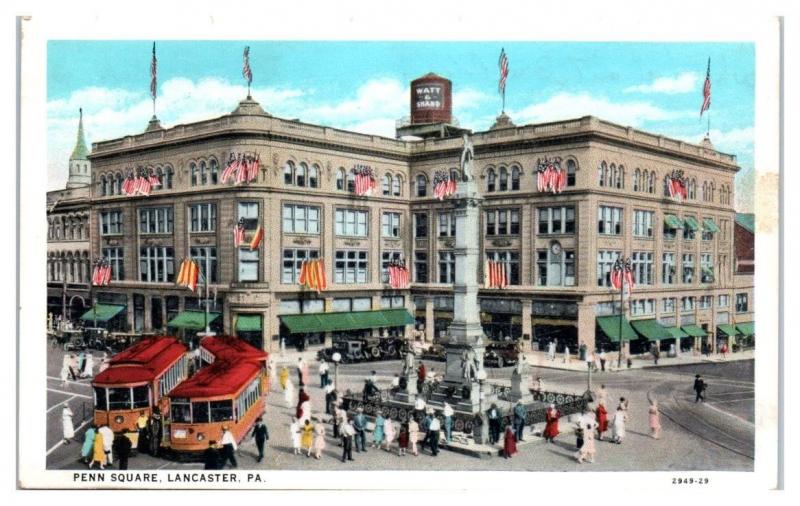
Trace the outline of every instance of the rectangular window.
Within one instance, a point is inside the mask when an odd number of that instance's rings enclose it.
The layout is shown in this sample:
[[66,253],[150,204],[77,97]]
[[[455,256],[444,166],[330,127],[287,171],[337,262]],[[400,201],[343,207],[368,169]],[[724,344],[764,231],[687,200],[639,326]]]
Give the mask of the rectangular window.
[[320,227],[319,223],[320,219],[320,207],[290,204],[284,204],[282,214],[283,232],[287,233],[304,234],[319,234]]
[[[684,226],[683,231],[683,236],[684,240],[694,240],[695,238],[695,230],[692,229],[688,226]],[[691,216],[687,216],[684,218],[688,219],[691,218],[691,219],[695,218]]]
[[382,309],[401,308],[405,308],[405,300],[404,296],[382,296],[380,304]]
[[438,222],[438,237],[454,237],[456,230],[455,216],[453,212],[440,212],[438,215],[439,224]]
[[233,401],[229,399],[228,400],[210,401],[209,404],[210,419],[211,423],[229,421],[233,420]]
[[708,295],[710,296],[701,296],[699,299],[699,309],[708,309],[712,307],[713,301],[713,296]]
[[402,252],[398,251],[383,251],[381,258],[381,283],[389,283],[389,273],[388,269],[389,263],[393,262],[397,262],[401,260],[402,256]]
[[662,253],[662,284],[672,284],[676,283],[676,278],[675,253]]
[[259,250],[252,250],[248,247],[244,247],[238,249],[238,282],[256,282],[260,279],[258,275],[259,269]]
[[636,237],[648,238],[653,237],[653,230],[654,212],[650,211],[636,210],[634,211],[633,230],[633,235]]
[[439,283],[455,283],[455,255],[453,251],[439,251]]
[[486,236],[501,235],[519,235],[520,229],[519,209],[496,209],[486,211]]
[[334,282],[342,284],[364,283],[368,282],[368,251],[364,250],[339,250],[335,252],[334,275]]
[[631,257],[634,274],[634,282],[638,285],[650,285],[654,283],[653,268],[653,252],[633,252]]
[[238,220],[243,226],[245,230],[250,231],[257,229],[259,222],[259,207],[257,202],[238,202]]
[[124,267],[123,248],[117,247],[112,248],[102,248],[102,256],[109,261],[111,268],[111,279],[117,281],[124,280]]
[[735,311],[738,313],[748,312],[748,293],[737,293],[736,296],[736,302]]
[[563,250],[556,254],[550,249],[537,250],[537,271],[536,282],[538,286],[575,286],[575,254],[574,250]]
[[196,247],[192,246],[190,250],[191,257],[197,261],[202,275],[200,279],[207,275],[206,270],[206,265],[208,265],[208,272],[210,273],[209,280],[212,283],[216,283],[218,278],[217,275],[217,248],[204,246],[200,247]]
[[382,237],[400,237],[400,213],[388,212],[384,212],[382,215]]
[[683,272],[682,278],[682,282],[686,284],[693,284],[695,267],[694,262],[694,254],[683,254],[682,260]]
[[665,222],[663,226],[663,238],[666,240],[673,240],[676,238],[677,234],[677,229],[669,226],[666,222]]
[[610,277],[610,273],[615,262],[619,257],[621,253],[620,251],[599,250],[597,257],[597,286],[606,287],[611,287]]
[[415,233],[415,238],[426,238],[428,235],[428,217],[427,213],[414,213]]
[[520,276],[519,253],[514,251],[486,251],[486,259],[504,263],[510,285],[520,285]]
[[713,223],[713,218],[704,218],[703,223],[700,224],[701,228],[701,240],[704,241],[709,241],[713,240],[713,236],[715,234],[711,231],[707,230],[704,222],[707,220]]
[[189,206],[190,212],[190,232],[212,232],[216,230],[216,226],[217,208],[215,203],[203,203],[201,204],[194,204]]
[[681,312],[690,312],[694,310],[695,302],[695,297],[690,296],[688,297],[681,297]]
[[428,266],[428,256],[427,252],[421,252],[417,251],[415,254],[414,270],[415,270],[414,278],[416,283],[429,283]]
[[727,308],[729,305],[729,295],[719,295],[718,298],[718,307],[723,308]]
[[673,297],[663,299],[662,313],[673,313],[676,311],[676,307],[677,299]]
[[542,235],[549,234],[573,234],[575,229],[575,214],[574,207],[570,206],[565,206],[561,207],[542,207],[537,209],[538,213],[538,233]]
[[122,210],[114,210],[112,211],[100,212],[100,235],[104,236],[107,235],[118,235],[123,233],[123,229]]
[[368,212],[362,210],[336,209],[335,214],[335,234],[341,236],[348,236],[367,237],[367,232]]
[[655,313],[655,299],[636,299],[630,301],[630,312],[632,316],[651,315]]
[[613,235],[621,235],[622,229],[622,208],[603,206],[598,206],[598,231],[600,234]]
[[146,247],[140,248],[140,266],[139,270],[140,274],[140,281],[147,282],[174,282],[174,256],[172,247],[159,247]]
[[712,255],[707,253],[700,254],[700,269],[701,267],[700,279],[701,283],[714,283],[714,270],[713,259]]
[[283,249],[283,258],[281,280],[281,284],[293,284],[297,283],[303,261],[319,258],[319,250],[303,249]]
[[173,207],[158,207],[156,208],[143,208],[139,209],[139,232],[142,234],[171,234],[173,231]]

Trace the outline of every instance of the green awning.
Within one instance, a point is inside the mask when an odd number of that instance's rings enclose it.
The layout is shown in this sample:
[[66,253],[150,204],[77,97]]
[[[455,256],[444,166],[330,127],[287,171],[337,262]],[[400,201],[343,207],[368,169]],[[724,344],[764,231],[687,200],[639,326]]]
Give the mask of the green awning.
[[672,338],[678,339],[682,338],[689,337],[689,334],[685,332],[685,331],[678,327],[665,327],[666,329],[670,334]]
[[735,326],[730,324],[724,324],[716,326],[718,327],[716,328],[723,333],[728,336],[734,336],[738,333]]
[[601,328],[603,332],[607,335],[611,342],[620,342],[620,318],[622,319],[621,330],[622,340],[627,341],[636,340],[638,336],[626,318],[616,315],[611,316],[601,316],[596,318],[597,323]]
[[[106,322],[122,311],[126,309],[126,305],[97,304],[96,307],[97,316],[96,320],[99,322]],[[93,308],[88,311],[81,316],[81,319],[87,321],[95,321],[95,309]]]
[[745,336],[751,336],[755,334],[754,322],[747,322],[741,323],[736,324],[736,327],[739,332],[740,333]]
[[695,325],[685,325],[687,326],[682,326],[682,330],[690,336],[695,337],[703,337],[707,336],[707,332],[700,327]]
[[671,338],[672,336],[665,327],[660,324],[654,319],[647,319],[645,320],[635,320],[631,321],[631,324],[635,330],[651,341]]
[[349,312],[305,314],[297,315],[286,315],[280,316],[281,321],[285,324],[291,333],[303,333],[352,330],[374,328],[402,326],[415,323],[415,318],[405,309],[390,309],[384,310]]
[[674,229],[683,228],[683,222],[679,218],[674,215],[666,214],[664,217],[664,221],[667,226]]
[[704,230],[709,232],[716,233],[720,231],[719,229],[714,222],[713,219],[707,218],[703,220],[703,226]]
[[236,319],[236,331],[251,332],[258,331],[262,331],[262,317],[259,315],[238,315]]
[[685,226],[689,229],[694,231],[698,231],[699,226],[697,222],[694,217],[688,216],[684,219]]
[[[169,327],[199,330],[205,329],[205,313],[202,311],[187,310],[180,313],[166,324]],[[209,312],[208,317],[208,322],[209,324],[221,315],[219,312]]]

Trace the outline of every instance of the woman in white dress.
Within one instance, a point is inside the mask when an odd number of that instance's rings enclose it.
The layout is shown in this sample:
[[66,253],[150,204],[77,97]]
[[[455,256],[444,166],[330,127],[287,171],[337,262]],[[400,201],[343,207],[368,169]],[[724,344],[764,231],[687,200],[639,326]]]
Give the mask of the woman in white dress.
[[289,428],[293,451],[294,455],[300,455],[301,442],[300,425],[296,418],[292,417],[292,422]]
[[627,415],[625,411],[622,406],[619,406],[613,418],[613,441],[618,444],[621,444],[625,437],[626,433],[626,429]]
[[87,353],[86,356],[85,365],[83,370],[81,373],[81,377],[92,377],[93,373],[94,363],[94,359],[92,353]]
[[384,422],[384,432],[386,447],[386,451],[391,451],[391,445],[396,435],[396,432],[393,424],[391,419],[388,414]]
[[62,388],[67,389],[68,389],[69,381],[68,383],[69,375],[69,368],[67,364],[63,365],[60,372],[61,386]]
[[302,415],[300,419],[301,426],[305,424],[306,421],[310,421],[311,417],[311,403],[307,400],[301,404]]
[[62,410],[62,422],[63,438],[64,444],[70,444],[71,440],[75,435],[74,431],[74,427],[72,417],[73,417],[73,413],[68,404],[65,404]]
[[284,393],[285,407],[290,408],[294,406],[294,386],[292,380],[287,378]]

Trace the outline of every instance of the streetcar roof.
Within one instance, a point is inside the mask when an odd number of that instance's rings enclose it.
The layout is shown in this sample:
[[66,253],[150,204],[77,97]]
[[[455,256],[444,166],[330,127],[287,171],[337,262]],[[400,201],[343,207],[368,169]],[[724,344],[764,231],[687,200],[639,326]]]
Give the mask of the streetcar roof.
[[174,398],[178,397],[193,398],[206,398],[224,396],[234,396],[260,374],[262,367],[258,362],[252,361],[219,360],[208,366],[204,367],[192,377],[182,382],[169,393],[169,397]]
[[201,340],[200,345],[216,358],[224,360],[227,359],[249,359],[259,361],[264,361],[268,358],[268,353],[253,346],[245,340],[236,337],[228,336],[207,336]]
[[148,381],[152,381],[159,376],[187,352],[188,348],[175,337],[163,336],[145,337],[134,345],[112,357],[109,363],[109,367],[94,378],[93,384],[102,385],[137,383]]

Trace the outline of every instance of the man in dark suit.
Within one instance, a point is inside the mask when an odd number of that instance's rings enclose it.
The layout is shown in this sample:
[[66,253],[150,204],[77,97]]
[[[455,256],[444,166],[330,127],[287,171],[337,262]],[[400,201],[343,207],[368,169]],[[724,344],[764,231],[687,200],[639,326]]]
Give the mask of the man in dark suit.
[[209,447],[205,450],[203,455],[204,467],[205,470],[217,470],[221,468],[221,456],[219,451],[216,446],[217,446],[217,442],[214,440],[209,440]]
[[128,470],[128,461],[132,448],[132,444],[129,438],[122,431],[118,431],[115,435],[112,445],[113,456],[118,460],[120,470]]
[[696,393],[696,398],[694,402],[705,401],[704,394],[705,388],[706,390],[706,385],[704,381],[698,373],[695,377],[695,379],[693,388]]
[[262,462],[264,455],[264,447],[266,442],[269,438],[269,435],[267,427],[263,422],[263,418],[258,417],[254,426],[252,433],[255,439],[258,452],[257,462]]

